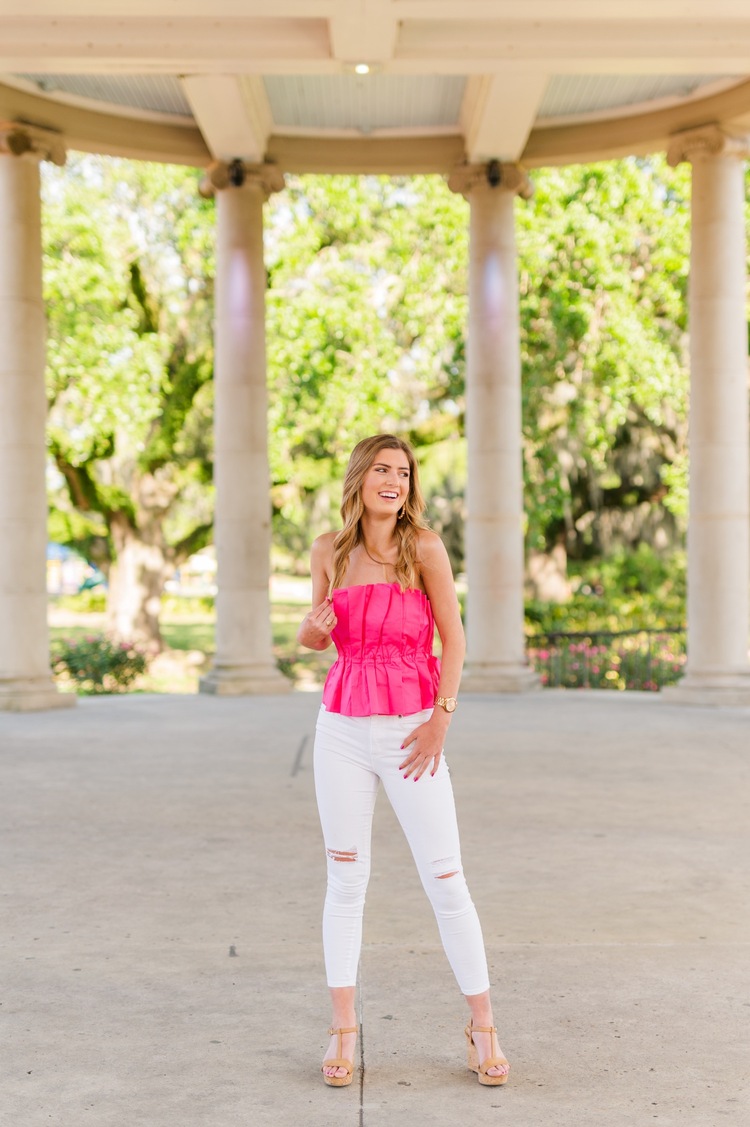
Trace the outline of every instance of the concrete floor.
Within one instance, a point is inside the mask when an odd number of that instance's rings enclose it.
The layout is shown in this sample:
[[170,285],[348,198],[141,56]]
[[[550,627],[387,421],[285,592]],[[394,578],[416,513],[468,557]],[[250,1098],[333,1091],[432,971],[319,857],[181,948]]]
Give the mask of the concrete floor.
[[362,1070],[349,1089],[326,1089],[318,1072],[329,1018],[319,937],[325,866],[312,788],[311,751],[318,697],[305,693],[282,699],[136,696],[82,700],[70,713],[0,714],[2,859],[2,1016],[5,1029],[0,1120],[12,1127],[131,1127],[388,1127],[503,1123],[517,1127],[709,1127],[750,1122],[750,710],[681,707],[647,694],[545,692],[528,697],[463,697],[447,745],[462,826],[465,867],[485,931],[502,1045],[513,1066],[505,1088],[481,1088],[464,1066],[464,1011],[407,849],[384,797],[378,805],[361,974]]

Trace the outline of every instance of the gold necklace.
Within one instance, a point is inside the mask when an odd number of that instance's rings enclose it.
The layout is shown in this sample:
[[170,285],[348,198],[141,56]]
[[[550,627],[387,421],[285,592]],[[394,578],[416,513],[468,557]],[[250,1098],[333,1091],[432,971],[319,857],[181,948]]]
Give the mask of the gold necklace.
[[367,548],[364,539],[361,543],[365,553],[372,562],[379,564],[383,567],[384,580],[387,582],[387,566],[389,566],[386,561],[373,557]]

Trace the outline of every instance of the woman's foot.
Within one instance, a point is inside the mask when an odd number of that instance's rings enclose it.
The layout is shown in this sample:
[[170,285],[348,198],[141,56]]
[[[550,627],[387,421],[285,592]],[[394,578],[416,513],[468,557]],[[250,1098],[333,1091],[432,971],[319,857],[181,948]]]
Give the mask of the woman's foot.
[[[322,1070],[327,1083],[333,1082],[333,1086],[343,1086],[351,1082],[354,1068],[354,1057],[357,1033],[357,1027],[356,1018],[349,1022],[330,1027],[335,1030],[332,1034],[322,1066]],[[351,1068],[335,1063],[341,1060],[350,1062]],[[351,1029],[353,1032],[337,1032],[344,1029]]]
[[[466,1035],[470,1045],[469,1054],[469,1066],[473,1071],[477,1072],[480,1083],[504,1083],[507,1079],[510,1067],[502,1052],[497,1037],[496,1030],[491,1026],[483,1027],[470,1024],[466,1030]],[[489,1061],[493,1062],[487,1065]]]

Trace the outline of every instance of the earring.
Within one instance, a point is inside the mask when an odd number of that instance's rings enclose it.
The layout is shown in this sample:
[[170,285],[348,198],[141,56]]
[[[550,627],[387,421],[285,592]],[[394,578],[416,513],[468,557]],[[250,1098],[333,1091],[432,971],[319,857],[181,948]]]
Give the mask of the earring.
[[401,520],[403,518],[404,514],[404,507],[402,507],[402,509],[398,512],[397,516],[397,520]]

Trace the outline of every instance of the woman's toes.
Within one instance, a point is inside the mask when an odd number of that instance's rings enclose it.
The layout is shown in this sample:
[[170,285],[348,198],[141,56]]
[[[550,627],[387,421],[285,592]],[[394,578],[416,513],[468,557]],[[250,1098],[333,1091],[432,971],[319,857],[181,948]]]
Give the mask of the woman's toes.
[[496,1065],[490,1067],[487,1071],[487,1075],[495,1077],[502,1076],[508,1074],[509,1070],[509,1065]]

